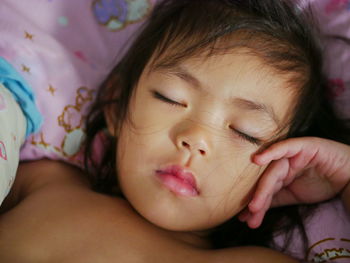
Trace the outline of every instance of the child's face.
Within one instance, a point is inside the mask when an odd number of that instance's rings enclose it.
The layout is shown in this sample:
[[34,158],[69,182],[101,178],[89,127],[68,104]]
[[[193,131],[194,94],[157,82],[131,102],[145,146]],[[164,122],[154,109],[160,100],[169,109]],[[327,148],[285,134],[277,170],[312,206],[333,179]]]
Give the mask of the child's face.
[[263,142],[272,137],[286,117],[293,98],[285,77],[274,73],[270,67],[263,64],[259,58],[236,51],[235,53],[188,60],[172,68],[151,68],[147,66],[135,90],[129,105],[130,122],[126,120],[120,130],[117,157],[119,180],[122,191],[133,207],[150,222],[167,229],[183,231],[208,229],[225,221],[237,213],[247,204],[250,194],[262,171],[251,162],[251,157],[259,148],[253,138]]

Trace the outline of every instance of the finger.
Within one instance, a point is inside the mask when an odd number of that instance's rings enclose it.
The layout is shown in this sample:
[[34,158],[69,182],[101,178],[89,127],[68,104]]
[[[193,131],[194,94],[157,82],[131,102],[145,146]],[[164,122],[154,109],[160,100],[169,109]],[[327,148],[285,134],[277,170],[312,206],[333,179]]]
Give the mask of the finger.
[[246,222],[251,215],[251,212],[250,212],[248,207],[244,208],[238,215],[238,219],[242,222]]
[[281,189],[283,185],[283,181],[288,174],[289,170],[289,163],[287,159],[283,159],[272,162],[264,172],[258,183],[257,187],[252,200],[249,205],[249,208],[253,213],[259,211],[264,205],[268,197],[272,195]]
[[272,195],[270,195],[267,199],[262,208],[263,209],[261,209],[255,213],[251,213],[247,219],[246,220],[247,223],[250,228],[258,228],[261,224],[267,211],[270,207],[272,199]]
[[288,139],[274,144],[260,153],[256,154],[253,158],[253,162],[257,164],[258,165],[265,165],[271,162],[271,161],[280,159],[285,158],[289,158],[296,155],[302,151],[306,145],[310,143],[309,142],[303,138],[295,138],[291,139]]

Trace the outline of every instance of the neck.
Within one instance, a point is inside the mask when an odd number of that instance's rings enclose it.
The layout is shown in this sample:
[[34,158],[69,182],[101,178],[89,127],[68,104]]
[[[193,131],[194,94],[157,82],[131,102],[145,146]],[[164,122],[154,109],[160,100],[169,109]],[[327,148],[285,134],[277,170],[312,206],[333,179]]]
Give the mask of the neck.
[[208,239],[208,233],[203,231],[204,232],[172,232],[172,236],[177,240],[185,243],[194,247],[201,249],[210,249],[211,247],[211,245]]

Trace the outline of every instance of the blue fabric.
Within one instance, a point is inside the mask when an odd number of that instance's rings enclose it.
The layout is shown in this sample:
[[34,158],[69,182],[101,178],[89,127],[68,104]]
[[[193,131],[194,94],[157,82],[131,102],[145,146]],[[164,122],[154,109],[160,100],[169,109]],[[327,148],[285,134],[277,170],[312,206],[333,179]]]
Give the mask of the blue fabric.
[[26,132],[26,137],[33,133],[37,132],[40,128],[42,124],[43,120],[42,116],[38,110],[35,103],[35,98],[34,93],[32,89],[29,85],[15,69],[4,59],[0,56],[0,83],[4,85],[13,95],[18,104],[20,105],[26,119],[27,123]]

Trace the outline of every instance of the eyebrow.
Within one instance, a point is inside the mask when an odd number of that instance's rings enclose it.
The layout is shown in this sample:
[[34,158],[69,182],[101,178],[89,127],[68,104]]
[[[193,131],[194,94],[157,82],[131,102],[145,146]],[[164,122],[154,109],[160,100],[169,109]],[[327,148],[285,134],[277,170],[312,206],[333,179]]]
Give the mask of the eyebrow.
[[[199,79],[189,72],[184,68],[178,65],[174,66],[162,65],[158,65],[154,67],[154,71],[160,71],[165,72],[168,74],[174,75],[188,83],[193,88],[202,92],[208,92],[203,89],[204,86]],[[256,111],[268,116],[272,120],[274,121],[277,126],[279,127],[280,121],[272,107],[265,104],[250,100],[240,97],[231,97],[232,104],[238,105],[239,107],[249,111]]]

